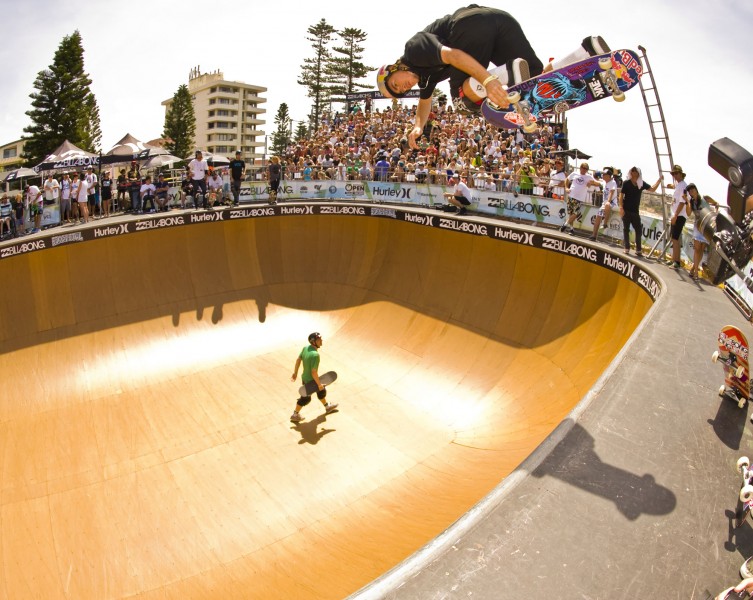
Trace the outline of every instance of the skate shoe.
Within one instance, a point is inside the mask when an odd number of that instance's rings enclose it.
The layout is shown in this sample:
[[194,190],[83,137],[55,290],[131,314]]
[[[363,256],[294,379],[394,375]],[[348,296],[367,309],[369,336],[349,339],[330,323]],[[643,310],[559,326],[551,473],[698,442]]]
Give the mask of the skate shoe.
[[303,420],[303,416],[299,413],[294,412],[290,417],[290,421],[295,423],[299,422]]
[[582,43],[583,48],[588,52],[589,56],[593,56],[610,53],[610,48],[601,36],[592,36],[584,39]]
[[338,403],[328,403],[325,405],[325,409],[326,413],[330,413],[334,411],[338,408]]

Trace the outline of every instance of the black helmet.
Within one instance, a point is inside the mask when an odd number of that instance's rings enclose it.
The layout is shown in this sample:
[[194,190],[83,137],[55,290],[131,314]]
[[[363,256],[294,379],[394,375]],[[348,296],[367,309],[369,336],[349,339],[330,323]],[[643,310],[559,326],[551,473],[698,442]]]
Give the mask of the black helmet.
[[310,343],[314,343],[315,340],[320,339],[321,339],[322,335],[318,332],[312,332],[308,337],[309,344]]

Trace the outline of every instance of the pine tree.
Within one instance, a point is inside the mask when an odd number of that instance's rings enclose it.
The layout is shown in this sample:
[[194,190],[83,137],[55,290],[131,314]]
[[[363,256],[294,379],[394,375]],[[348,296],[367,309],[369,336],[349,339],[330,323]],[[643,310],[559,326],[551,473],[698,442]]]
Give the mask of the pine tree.
[[277,127],[272,136],[272,140],[271,151],[273,155],[281,156],[284,152],[290,143],[292,135],[292,121],[289,115],[289,109],[287,103],[281,103],[275,116],[274,121]]
[[330,88],[334,80],[327,67],[331,62],[332,56],[328,46],[336,29],[328,24],[324,18],[316,25],[309,27],[307,31],[309,35],[307,39],[311,42],[314,52],[313,57],[304,59],[301,74],[297,82],[308,89],[307,96],[313,99],[313,105],[309,117],[314,131],[318,130],[321,117],[330,101]]
[[345,95],[353,93],[359,89],[369,89],[373,86],[357,82],[375,68],[364,65],[361,61],[364,48],[361,44],[366,40],[367,34],[360,29],[346,28],[338,33],[343,42],[343,46],[333,47],[333,52],[341,56],[333,56],[329,66],[329,70],[335,82],[331,89],[331,93],[341,97],[346,102],[348,114],[350,112],[352,103],[344,99]]
[[181,158],[188,157],[194,148],[196,128],[196,120],[192,97],[186,84],[179,86],[165,115],[163,136],[167,141],[164,147],[172,154]]
[[34,166],[40,162],[53,150],[66,140],[89,152],[98,152],[101,139],[100,119],[97,101],[91,89],[92,82],[84,68],[84,52],[80,33],[76,30],[72,35],[64,37],[55,53],[52,65],[38,74],[34,84],[35,92],[30,94],[32,109],[26,112],[32,123],[24,129],[24,158],[28,166]]

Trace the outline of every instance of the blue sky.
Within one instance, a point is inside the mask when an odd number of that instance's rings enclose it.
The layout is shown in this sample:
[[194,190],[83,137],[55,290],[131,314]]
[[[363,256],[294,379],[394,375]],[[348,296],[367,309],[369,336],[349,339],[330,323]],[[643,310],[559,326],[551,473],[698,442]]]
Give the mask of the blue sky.
[[[304,120],[310,106],[304,90],[296,81],[303,59],[312,53],[305,30],[323,18],[336,28],[355,27],[367,32],[365,63],[375,68],[400,56],[406,39],[433,20],[465,4],[440,0],[429,3],[411,3],[386,0],[377,3],[323,2],[308,5],[285,0],[268,3],[209,3],[190,0],[156,0],[138,5],[106,0],[91,2],[34,0],[5,4],[0,59],[5,69],[0,105],[0,142],[5,143],[21,138],[36,74],[49,65],[62,38],[77,29],[82,33],[86,65],[99,106],[105,152],[127,132],[145,140],[160,136],[165,115],[160,102],[172,96],[179,85],[186,82],[190,68],[200,65],[203,71],[222,70],[227,78],[267,87],[267,132],[271,132],[277,106],[286,101],[295,120]],[[613,48],[646,48],[668,125],[674,159],[702,191],[722,200],[726,197],[726,182],[705,165],[709,143],[726,136],[753,152],[753,65],[750,60],[753,4],[750,0],[718,0],[714,3],[698,1],[637,0],[627,3],[543,1],[535,4],[485,4],[507,9],[520,21],[540,59],[566,55],[586,35],[601,34]],[[592,168],[611,164],[626,169],[635,164],[643,168],[647,180],[654,182],[657,171],[648,122],[640,91],[633,90],[622,105],[607,101],[570,112],[570,143],[593,155]]]

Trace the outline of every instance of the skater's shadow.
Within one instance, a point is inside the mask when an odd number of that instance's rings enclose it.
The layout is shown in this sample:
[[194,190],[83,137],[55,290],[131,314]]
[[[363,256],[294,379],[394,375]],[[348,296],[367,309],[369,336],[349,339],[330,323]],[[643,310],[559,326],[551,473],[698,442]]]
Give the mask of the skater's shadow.
[[292,428],[298,431],[301,435],[302,440],[299,440],[298,444],[307,444],[315,445],[327,434],[336,431],[335,429],[330,429],[326,428],[318,429],[319,425],[323,424],[326,420],[326,414],[322,414],[310,421],[304,421],[294,424]]

